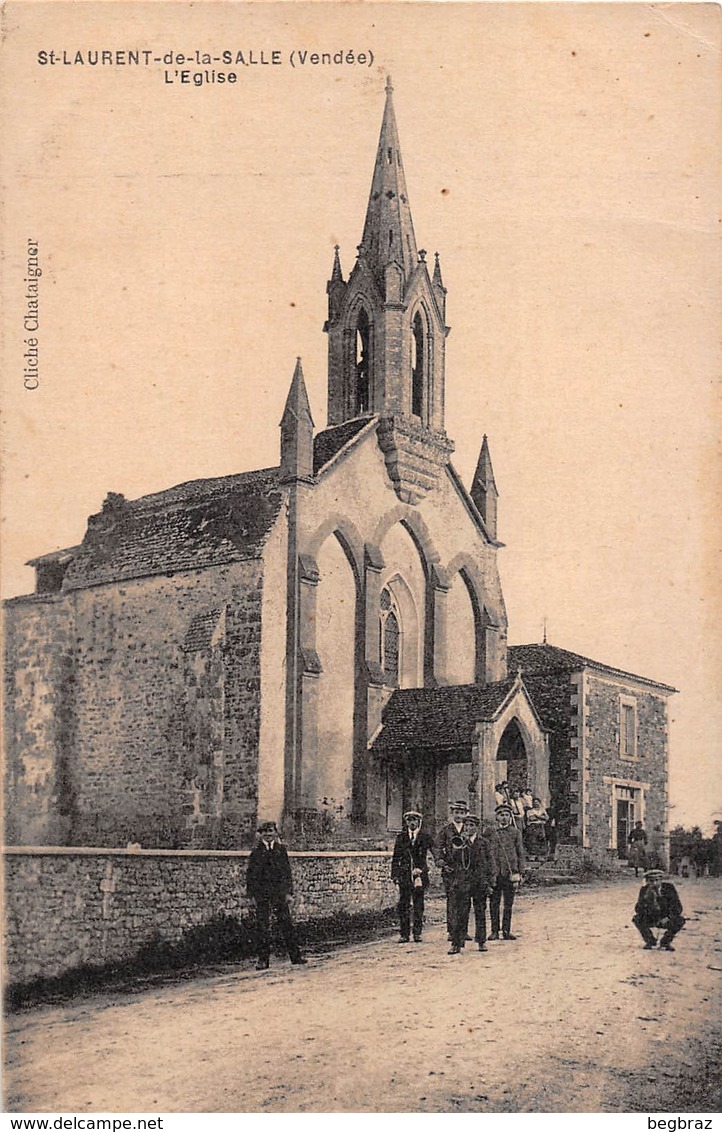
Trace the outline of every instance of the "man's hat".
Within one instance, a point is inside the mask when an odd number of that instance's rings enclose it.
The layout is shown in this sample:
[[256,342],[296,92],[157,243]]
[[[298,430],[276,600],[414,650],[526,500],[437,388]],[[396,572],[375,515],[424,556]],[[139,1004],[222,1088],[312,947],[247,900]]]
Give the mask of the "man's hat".
[[645,879],[659,879],[665,875],[664,871],[659,869],[651,869],[645,871],[644,876]]
[[480,818],[475,814],[471,813],[467,813],[464,817],[464,822],[476,825],[478,827],[480,824]]
[[449,806],[450,810],[459,810],[468,811],[468,803],[462,800],[458,800],[454,801],[450,801]]
[[260,823],[258,827],[258,832],[261,833],[271,830],[275,832],[277,831],[277,827],[275,822],[271,820]]
[[414,810],[408,810],[403,815],[404,820],[411,817],[415,817],[421,819],[423,816],[421,812]]
[[495,814],[505,813],[510,814],[508,815],[513,816],[513,810],[509,805],[505,803],[501,803],[495,807]]

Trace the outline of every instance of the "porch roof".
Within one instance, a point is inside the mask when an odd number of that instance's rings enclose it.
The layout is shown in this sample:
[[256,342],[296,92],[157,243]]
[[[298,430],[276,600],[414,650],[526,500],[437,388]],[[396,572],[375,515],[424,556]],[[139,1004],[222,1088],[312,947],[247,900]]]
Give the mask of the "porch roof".
[[398,689],[394,691],[383,712],[382,726],[371,746],[373,753],[380,754],[419,749],[453,750],[471,747],[475,739],[475,727],[477,723],[493,719],[515,686],[515,678],[511,677],[505,680],[484,685],[459,685],[430,688]]

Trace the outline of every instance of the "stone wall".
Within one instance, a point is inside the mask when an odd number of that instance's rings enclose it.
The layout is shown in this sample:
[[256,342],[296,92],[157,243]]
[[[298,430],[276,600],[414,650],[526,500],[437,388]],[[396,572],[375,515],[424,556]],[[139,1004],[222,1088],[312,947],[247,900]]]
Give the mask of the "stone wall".
[[[177,851],[34,848],[7,848],[5,862],[6,969],[11,985],[58,977],[81,968],[107,966],[134,959],[142,949],[162,943],[174,943],[221,915],[247,921],[252,905],[244,894],[248,852]],[[342,915],[377,912],[394,906],[397,891],[390,881],[390,852],[290,853],[295,889],[294,918],[299,923]]]
[[524,672],[523,678],[542,723],[549,732],[549,805],[556,815],[559,840],[578,839],[578,799],[580,787],[578,772],[575,768],[578,754],[575,741],[577,736],[576,708],[573,702],[575,689],[568,670],[540,675]]
[[47,601],[33,598],[9,604],[7,641],[8,695],[7,812],[13,815],[8,831],[10,843],[121,846],[137,841],[146,847],[202,846],[223,849],[251,843],[256,820],[259,730],[262,561],[252,560],[202,570],[97,586]]

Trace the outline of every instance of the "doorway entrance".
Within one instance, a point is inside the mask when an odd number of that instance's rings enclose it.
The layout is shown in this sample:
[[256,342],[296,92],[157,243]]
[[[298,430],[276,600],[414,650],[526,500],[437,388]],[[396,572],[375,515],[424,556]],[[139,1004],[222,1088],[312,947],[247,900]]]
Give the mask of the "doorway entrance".
[[521,791],[526,787],[528,780],[528,768],[526,750],[521,731],[516,720],[512,719],[504,730],[500,740],[496,757],[498,762],[506,764],[506,770],[499,769],[500,778],[506,778],[510,790],[517,789]]
[[638,811],[640,800],[638,789],[616,785],[615,790],[615,796],[614,800],[615,806],[614,825],[616,837],[616,846],[618,857],[626,860],[628,856],[628,839],[638,817]]

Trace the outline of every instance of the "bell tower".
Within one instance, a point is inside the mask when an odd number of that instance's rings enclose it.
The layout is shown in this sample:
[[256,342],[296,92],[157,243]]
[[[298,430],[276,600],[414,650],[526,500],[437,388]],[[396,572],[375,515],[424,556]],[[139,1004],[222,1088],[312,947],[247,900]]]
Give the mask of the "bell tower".
[[335,251],[331,277],[327,285],[328,319],[324,328],[329,336],[328,401],[328,427],[332,427],[360,417],[379,416],[378,436],[396,492],[403,501],[417,504],[435,484],[454,447],[444,432],[444,382],[446,290],[443,285],[438,252],[430,275],[425,251],[417,246],[402,161],[390,79],[386,84],[386,100],[361,243],[357,247],[357,258],[348,280],[344,281],[338,246]]

